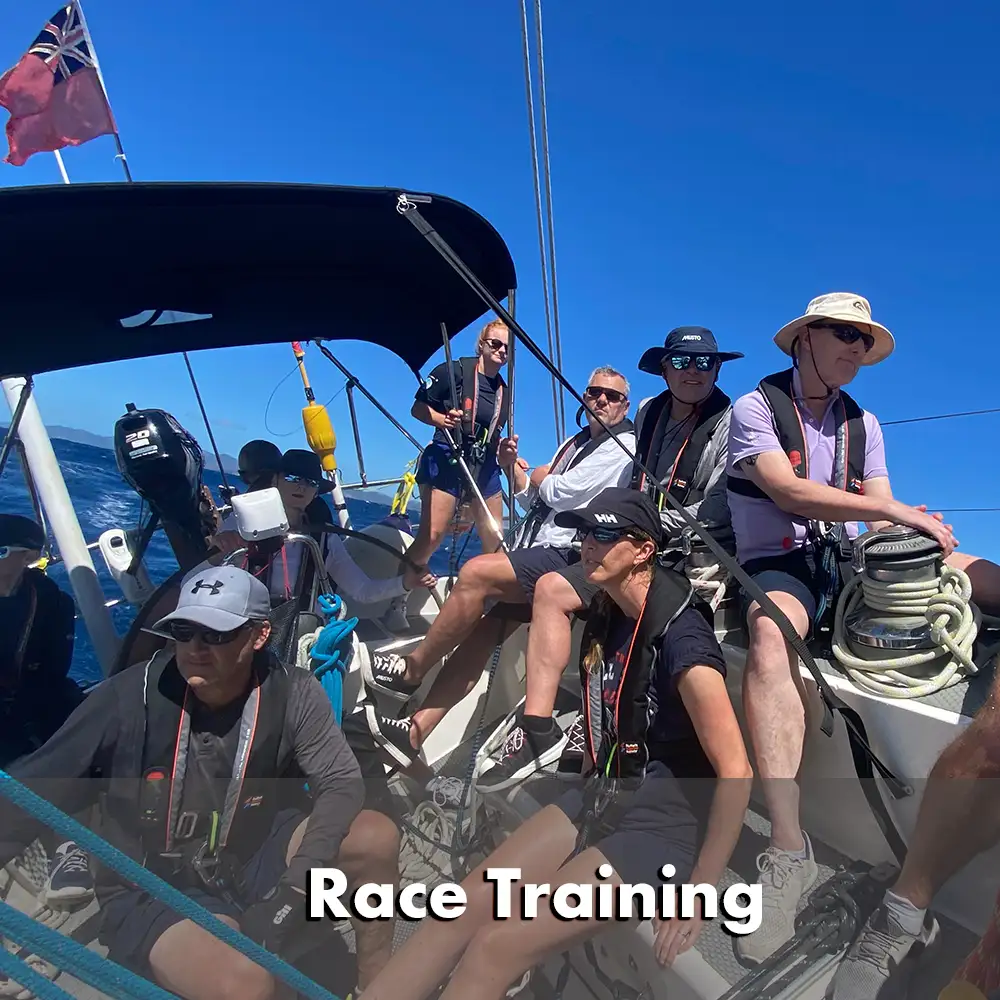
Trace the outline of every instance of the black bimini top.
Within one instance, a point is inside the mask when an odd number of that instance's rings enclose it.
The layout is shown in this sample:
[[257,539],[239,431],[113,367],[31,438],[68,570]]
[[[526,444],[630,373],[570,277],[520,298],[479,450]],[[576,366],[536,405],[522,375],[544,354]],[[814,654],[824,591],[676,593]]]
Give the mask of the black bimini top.
[[[0,189],[0,231],[3,235],[1,376],[23,376],[116,360],[214,348],[315,339],[360,340],[385,346],[417,372],[442,344],[441,322],[452,336],[488,312],[481,299],[396,208],[400,190],[271,183],[182,183],[50,185]],[[434,195],[418,210],[499,301],[516,287],[515,268],[503,239],[485,219],[460,202]],[[206,318],[177,323],[177,312]]]

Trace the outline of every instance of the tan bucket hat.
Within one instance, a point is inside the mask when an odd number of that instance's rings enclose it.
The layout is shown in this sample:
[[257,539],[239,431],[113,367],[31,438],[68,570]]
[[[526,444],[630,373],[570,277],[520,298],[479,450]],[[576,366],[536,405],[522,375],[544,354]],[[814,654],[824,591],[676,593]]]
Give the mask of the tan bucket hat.
[[863,357],[861,364],[867,366],[873,365],[883,360],[891,354],[895,347],[893,335],[885,326],[872,320],[870,302],[865,298],[852,292],[835,292],[818,296],[809,302],[805,314],[782,327],[774,337],[774,343],[785,353],[791,357],[793,342],[805,327],[818,321],[825,320],[853,325],[870,332],[874,339],[874,345]]

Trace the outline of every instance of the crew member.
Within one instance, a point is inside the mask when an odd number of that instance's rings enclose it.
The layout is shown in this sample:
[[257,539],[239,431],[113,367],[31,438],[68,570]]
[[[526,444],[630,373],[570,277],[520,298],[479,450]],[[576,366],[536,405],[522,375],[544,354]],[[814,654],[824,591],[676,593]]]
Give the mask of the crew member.
[[[14,761],[43,745],[84,699],[82,689],[68,676],[72,661],[75,637],[75,606],[72,598],[58,587],[43,571],[31,566],[40,559],[45,546],[44,530],[36,521],[20,515],[0,514],[0,767],[7,769]],[[45,831],[41,837],[49,856],[49,873],[44,892],[47,903],[63,906],[76,904],[93,897],[93,881],[87,856],[73,841],[62,841]]]
[[[791,369],[764,378],[758,388],[734,403],[729,442],[729,504],[740,564],[805,638],[835,603],[840,581],[833,559],[843,540],[856,538],[861,520],[873,528],[893,523],[909,526],[937,540],[948,563],[967,572],[972,583],[974,599],[988,612],[1000,607],[1000,566],[959,552],[950,526],[921,506],[907,506],[892,497],[879,421],[843,391],[860,369],[883,361],[895,347],[891,332],[872,318],[869,301],[854,293],[830,293],[811,300],[804,315],[783,326],[773,340],[794,361]],[[757,602],[748,599],[747,618],[750,639],[744,678],[743,702],[772,827],[770,845],[760,860],[764,920],[756,933],[739,938],[736,949],[746,962],[761,962],[792,937],[798,900],[815,883],[818,871],[809,839],[800,826],[796,777],[801,763],[806,726],[806,693],[798,668],[798,656]]]
[[[505,439],[500,448],[501,461],[512,479],[517,499],[528,512],[519,540],[524,544],[508,553],[488,553],[471,558],[460,571],[456,584],[423,641],[404,657],[392,652],[377,652],[361,664],[366,688],[404,701],[417,690],[434,664],[458,645],[414,718],[394,719],[379,715],[372,703],[365,706],[375,738],[398,765],[407,766],[430,731],[472,689],[496,646],[526,620],[537,580],[546,574],[579,561],[574,532],[555,523],[556,512],[581,508],[608,486],[616,485],[629,462],[628,454],[601,425],[611,427],[630,453],[636,445],[629,413],[628,382],[621,373],[607,365],[594,370],[583,393],[588,406],[587,427],[562,444],[551,462],[528,473],[517,452],[517,438]],[[486,619],[481,617],[489,601],[500,602]]]
[[[640,358],[638,370],[663,376],[667,389],[641,403],[636,419],[637,459],[655,474],[657,483],[683,505],[687,513],[719,535],[728,534],[729,524],[725,477],[731,400],[717,385],[722,363],[744,356],[737,352],[719,352],[715,337],[707,328],[690,326],[672,329],[662,346],[650,347]],[[588,579],[581,562],[542,576],[535,589],[526,655],[526,696],[523,711],[477,784],[484,791],[502,791],[563,755],[562,769],[577,771],[582,761],[582,731],[578,725],[564,734],[553,718],[559,683],[570,654],[572,618],[587,608],[598,590]],[[686,520],[661,497],[640,467],[628,464],[620,484],[644,490],[657,501],[668,547],[677,547]]]
[[[230,566],[198,568],[184,579],[177,609],[155,623],[154,629],[174,641],[150,660],[113,675],[97,687],[47,744],[9,768],[11,774],[70,814],[99,801],[99,835],[266,947],[291,959],[302,946],[307,927],[304,888],[309,867],[337,865],[345,836],[362,805],[363,785],[358,765],[333,717],[330,702],[320,683],[305,670],[285,671],[266,650],[270,601],[266,586],[244,570]],[[96,880],[102,915],[99,936],[110,956],[189,1000],[275,996],[275,983],[270,974],[162,902],[129,885],[113,871],[102,867]],[[15,856],[36,835],[41,823],[8,803],[0,813],[0,864]],[[342,996],[353,985],[350,958],[340,936],[323,924],[331,978]]]
[[[605,490],[582,510],[556,514],[558,525],[582,533],[582,563],[599,592],[591,608],[581,650],[580,677],[588,696],[587,724],[594,749],[586,789],[574,789],[529,819],[463,882],[468,909],[451,922],[425,920],[366,991],[364,1000],[421,1000],[451,973],[440,1000],[500,1000],[523,972],[605,930],[608,924],[598,919],[563,921],[542,904],[535,919],[523,919],[515,905],[510,919],[494,920],[493,886],[484,880],[487,868],[519,868],[524,881],[550,886],[553,894],[567,882],[595,889],[601,865],[612,868],[602,885],[661,884],[659,870],[668,861],[675,868],[674,882],[719,885],[738,839],[750,793],[752,772],[725,680],[726,666],[720,646],[702,613],[689,605],[691,589],[687,579],[655,563],[663,532],[656,504],[636,490],[615,487]],[[656,923],[654,948],[658,961],[666,966],[695,943],[704,924],[701,914],[690,920],[668,919]],[[603,801],[611,777],[624,789],[600,812],[592,803]]]

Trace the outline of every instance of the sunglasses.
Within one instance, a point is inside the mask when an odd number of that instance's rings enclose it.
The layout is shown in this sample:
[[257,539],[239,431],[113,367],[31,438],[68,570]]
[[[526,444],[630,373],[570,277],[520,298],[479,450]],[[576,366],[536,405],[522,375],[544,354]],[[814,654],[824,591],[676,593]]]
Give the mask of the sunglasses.
[[668,359],[664,359],[663,368],[668,363],[674,370],[683,371],[689,369],[693,360],[697,370],[705,372],[710,371],[716,363],[717,359],[716,355],[672,355]]
[[0,546],[0,561],[7,558],[14,553],[32,551],[26,547],[20,546],[2,545],[4,546]]
[[495,338],[487,338],[483,343],[492,350],[498,352],[502,350],[506,352],[508,349],[508,344]]
[[597,401],[603,394],[611,404],[615,404],[620,403],[628,398],[626,394],[617,390],[607,388],[600,386],[588,386],[583,394],[584,397],[593,401]]
[[633,530],[625,528],[613,528],[601,526],[591,526],[577,530],[577,540],[581,542],[592,536],[598,544],[614,544],[626,537],[638,540],[642,540]]
[[322,483],[313,479],[306,477],[291,475],[286,475],[282,478],[288,483],[294,485],[300,485],[313,488],[318,490],[321,487]]
[[241,633],[245,631],[250,624],[249,622],[232,630],[222,631],[205,628],[190,622],[180,621],[173,621],[166,624],[163,628],[163,632],[169,635],[177,643],[189,643],[197,636],[207,645],[217,646],[229,644],[237,639]]
[[866,353],[873,348],[875,341],[871,334],[863,332],[850,324],[824,323],[809,328],[814,329],[826,329],[831,331],[837,339],[848,344],[853,344],[859,339],[863,342]]

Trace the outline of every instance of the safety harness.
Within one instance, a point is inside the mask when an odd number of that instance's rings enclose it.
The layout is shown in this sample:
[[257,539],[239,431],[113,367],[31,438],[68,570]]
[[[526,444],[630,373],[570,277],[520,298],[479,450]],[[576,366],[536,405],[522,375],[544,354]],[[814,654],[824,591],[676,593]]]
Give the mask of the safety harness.
[[459,358],[461,373],[461,419],[463,455],[475,477],[491,451],[495,452],[499,442],[500,430],[507,422],[509,415],[509,398],[505,391],[506,385],[501,375],[497,375],[498,383],[492,416],[488,425],[480,425],[476,423],[479,401],[478,356]]
[[[644,415],[637,444],[637,456],[642,464],[654,469],[666,462],[670,464],[670,474],[661,486],[684,506],[700,502],[704,496],[704,489],[695,485],[694,478],[698,464],[716,429],[731,406],[731,399],[716,386],[712,392],[693,414],[694,418],[686,435],[677,434],[664,442],[665,431],[670,418],[672,398],[670,391],[666,390],[651,400]],[[635,467],[631,487],[647,492],[659,501],[661,509],[664,501],[652,484],[647,482],[641,467]]]

